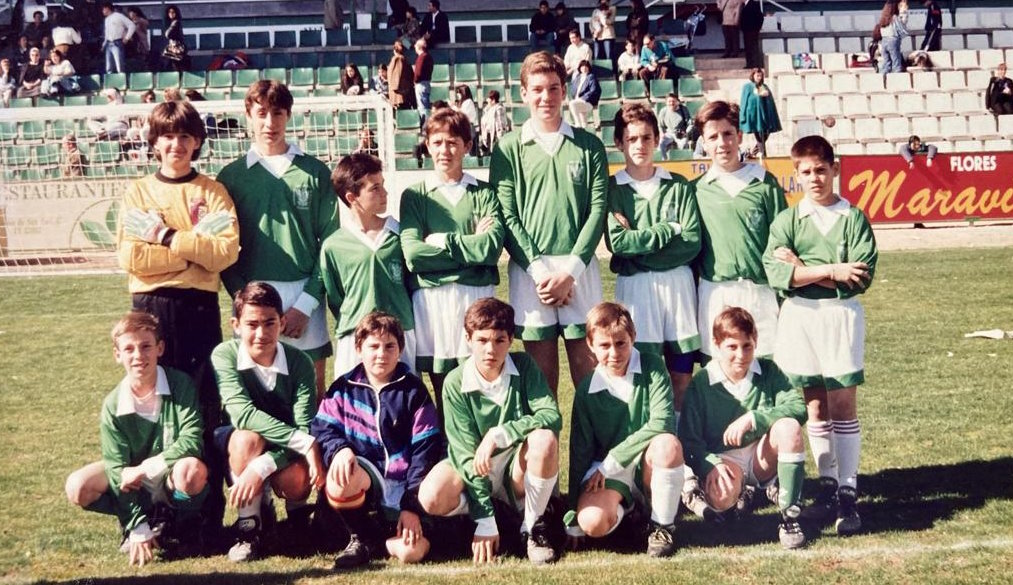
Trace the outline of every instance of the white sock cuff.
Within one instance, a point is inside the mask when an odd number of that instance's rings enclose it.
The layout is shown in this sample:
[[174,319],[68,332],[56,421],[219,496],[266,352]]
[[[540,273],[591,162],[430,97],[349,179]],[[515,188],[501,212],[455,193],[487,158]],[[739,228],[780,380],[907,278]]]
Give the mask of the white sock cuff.
[[469,511],[469,506],[468,501],[466,495],[462,492],[459,496],[459,503],[452,511],[447,514],[447,516],[455,516],[467,514]]
[[688,467],[684,465],[680,465],[672,468],[661,468],[655,467],[652,472],[652,484],[656,477],[659,481],[666,481],[670,482],[675,481],[681,478],[685,478]]
[[779,463],[804,463],[806,458],[804,451],[799,453],[779,453],[777,459]]
[[834,433],[839,435],[858,434],[861,430],[859,421],[856,419],[843,421],[835,420],[832,423]]
[[542,488],[551,487],[555,485],[558,479],[558,473],[548,478],[544,478],[533,475],[531,472],[525,472],[524,479],[525,484],[529,485],[537,489]]
[[833,429],[833,424],[829,421],[809,421],[806,426],[808,435],[818,437],[822,437],[829,436]]
[[610,527],[606,533],[606,535],[610,534],[616,530],[621,523],[625,515],[625,509],[621,504],[617,506],[616,515],[616,520],[614,525]]

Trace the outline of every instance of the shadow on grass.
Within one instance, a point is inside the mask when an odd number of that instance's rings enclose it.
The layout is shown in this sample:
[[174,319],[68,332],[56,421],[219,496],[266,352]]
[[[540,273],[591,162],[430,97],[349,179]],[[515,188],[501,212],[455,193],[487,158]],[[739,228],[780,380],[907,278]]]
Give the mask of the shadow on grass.
[[[213,585],[217,584],[240,585],[278,585],[294,583],[305,578],[319,578],[338,574],[325,569],[307,569],[307,570],[287,572],[227,573],[178,574],[140,575],[113,577],[74,579],[67,581],[40,581],[38,585],[122,585],[133,584],[156,585]],[[377,565],[376,570],[382,568]]]

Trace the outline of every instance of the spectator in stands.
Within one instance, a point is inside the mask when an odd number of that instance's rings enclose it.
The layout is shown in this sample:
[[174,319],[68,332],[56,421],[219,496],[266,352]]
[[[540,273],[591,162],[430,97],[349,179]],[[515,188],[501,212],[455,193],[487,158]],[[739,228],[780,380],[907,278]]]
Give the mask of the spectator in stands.
[[43,20],[48,20],[48,13],[45,0],[26,0],[23,5],[23,21],[25,24],[32,22],[35,12],[41,12]]
[[599,0],[598,6],[591,14],[590,27],[594,45],[596,59],[608,59],[614,61],[615,22],[616,8],[610,5],[609,0]]
[[1000,115],[1013,114],[1013,80],[1006,77],[1007,67],[1006,63],[1000,63],[994,76],[990,78],[989,84],[985,93],[986,105],[986,109],[996,115]]
[[567,48],[564,58],[564,63],[568,75],[572,79],[577,72],[578,68],[582,62],[593,60],[591,47],[582,38],[578,29],[569,30],[568,36],[570,44]]
[[341,76],[341,93],[345,95],[359,95],[363,92],[364,86],[364,81],[357,67],[352,61],[346,64]]
[[66,59],[60,50],[52,50],[50,60],[44,67],[47,77],[42,84],[41,93],[49,96],[74,94],[80,91],[80,84],[74,67],[70,61]]
[[127,17],[119,12],[115,11],[112,3],[107,1],[102,3],[102,10],[104,18],[104,35],[103,50],[105,57],[106,73],[126,72],[126,63],[124,46],[134,35],[136,31],[136,25]]
[[453,109],[462,113],[467,117],[472,128],[471,145],[472,143],[472,153],[477,153],[478,136],[479,118],[478,109],[469,86],[464,84],[455,86],[455,103]]
[[640,70],[640,55],[633,40],[627,39],[625,43],[625,51],[619,55],[616,66],[620,81],[637,78]]
[[20,73],[18,95],[19,98],[33,97],[40,95],[42,83],[45,77],[44,63],[40,60],[40,48],[34,47],[29,50],[29,60],[22,68]]
[[40,53],[40,57],[43,62],[47,62],[49,60],[50,52],[53,47],[51,36],[47,35],[43,36],[39,45]]
[[56,18],[56,25],[52,30],[52,38],[55,50],[59,50],[65,57],[75,65],[75,70],[83,62],[76,53],[82,42],[82,37],[77,29],[72,26],[69,18],[66,14],[61,12]]
[[760,68],[764,66],[764,57],[760,40],[760,32],[763,24],[764,16],[760,0],[744,0],[740,13],[739,22],[739,27],[742,32],[744,50],[746,61],[745,67],[749,69]]
[[388,66],[384,63],[380,63],[377,73],[371,80],[371,91],[382,96],[386,99],[388,97],[389,89]]
[[[868,61],[877,72],[882,72],[881,67],[883,58],[882,56],[883,52],[881,48],[882,41],[881,28],[878,22],[874,27],[872,33],[870,43],[868,47]],[[861,65],[857,55],[856,54],[855,59]]]
[[554,45],[555,35],[555,17],[550,13],[548,0],[541,0],[538,9],[532,17],[529,26],[529,44],[532,50],[536,50],[544,44],[545,46]]
[[10,98],[14,94],[18,87],[18,81],[12,67],[12,61],[7,57],[0,59],[0,99],[3,107],[9,107],[10,103]]
[[942,23],[942,12],[937,2],[933,0],[924,0],[923,4],[927,10],[926,20],[924,26],[925,32],[925,36],[921,45],[921,50],[926,51],[939,51],[941,47]]
[[183,31],[182,18],[179,8],[175,5],[170,5],[166,7],[163,23],[163,35],[167,45],[174,42],[178,44],[184,51],[182,59],[178,60],[167,57],[163,51],[163,64],[166,64],[173,69],[179,72],[185,71],[189,68],[190,60],[186,51],[185,36]]
[[29,61],[31,48],[33,48],[29,45],[28,38],[24,35],[20,35],[18,39],[18,44],[15,48],[12,55],[15,71],[19,73]]
[[668,161],[668,151],[673,146],[679,149],[684,149],[688,147],[689,141],[688,130],[692,121],[687,107],[682,103],[674,92],[667,95],[665,108],[661,110],[658,116],[662,134],[659,144],[659,149],[664,159]]
[[417,109],[414,87],[413,74],[412,68],[406,62],[404,54],[404,46],[400,40],[395,40],[392,46],[393,53],[388,68],[389,79],[391,80],[389,87],[389,102],[394,109]]
[[926,166],[930,168],[937,153],[937,147],[930,144],[923,143],[917,135],[911,135],[906,143],[901,144],[898,149],[899,153],[909,165],[909,168],[914,168],[914,157],[917,153],[926,155]]
[[743,4],[742,0],[717,0],[717,8],[722,12],[722,30],[725,48],[722,57],[727,58],[737,57],[740,51],[739,42],[740,30],[739,32],[740,14]]
[[500,93],[495,90],[490,90],[487,95],[485,106],[483,110],[480,126],[480,138],[482,154],[487,155],[491,153],[499,138],[511,130],[511,121],[507,114],[505,106],[500,102]]
[[389,0],[388,4],[390,12],[388,16],[387,23],[388,28],[399,30],[399,35],[404,33],[401,30],[405,22],[407,12],[409,5],[408,0]]
[[[901,50],[902,41],[909,35],[906,28],[907,14],[907,2],[898,3],[891,0],[887,0],[882,10],[879,22],[881,37],[882,35],[881,49],[883,61],[880,71],[885,75],[892,72],[902,72],[906,68]],[[899,7],[903,5],[903,10]]]
[[163,90],[163,102],[175,101],[179,101],[184,99],[182,94],[179,88],[171,87]]
[[648,87],[651,79],[668,79],[670,75],[670,69],[673,59],[672,55],[667,43],[656,39],[655,34],[649,33],[643,36],[643,46],[640,56],[640,68],[638,75]]
[[421,30],[430,48],[435,48],[443,44],[450,42],[450,29],[449,20],[446,14],[440,10],[440,0],[430,0],[428,6],[429,11],[422,20]]
[[135,25],[136,31],[127,46],[129,53],[145,61],[147,60],[150,49],[150,45],[148,33],[149,22],[146,16],[140,7],[133,6],[128,8],[127,13],[128,17]]
[[592,70],[590,61],[582,60],[578,67],[578,71],[574,74],[571,84],[571,98],[568,105],[574,127],[583,128],[587,126],[587,115],[597,108],[602,91],[597,79]]
[[63,151],[62,160],[60,165],[61,177],[67,178],[76,177],[83,177],[86,161],[84,156],[79,149],[75,134],[69,133],[63,137],[62,142]]
[[635,48],[639,48],[642,44],[643,36],[647,33],[649,25],[649,15],[643,0],[631,0],[630,5],[631,10],[626,19],[628,35],[627,38],[632,41]]
[[33,13],[32,20],[25,25],[23,33],[28,39],[30,46],[37,47],[41,46],[42,38],[51,34],[51,27],[49,23],[44,20],[45,15],[43,6],[43,10],[38,10]]
[[406,11],[405,21],[400,31],[403,38],[407,40],[409,45],[413,46],[418,39],[422,37],[421,23],[418,17],[417,10],[409,5]]
[[415,44],[416,58],[413,69],[413,77],[417,107],[422,125],[424,125],[430,106],[431,83],[434,66],[434,61],[428,50],[428,42],[422,37]]
[[155,103],[156,99],[156,94],[151,88],[141,94],[141,102],[147,104],[151,104]]
[[110,111],[109,115],[87,120],[86,124],[95,135],[95,140],[99,141],[106,140],[118,140],[126,135],[129,128],[127,121],[120,111],[123,104],[123,98],[119,90],[112,88],[106,88],[99,94],[105,97]]
[[757,153],[762,157],[766,157],[765,143],[770,134],[781,131],[781,126],[774,98],[769,88],[764,82],[764,70],[760,68],[754,68],[750,75],[750,83],[744,84],[740,99],[740,131],[744,133],[752,133],[756,139],[757,145]]
[[554,42],[555,53],[559,54],[564,53],[563,47],[569,42],[569,31],[579,29],[579,25],[570,14],[564,2],[559,2],[555,5],[554,28],[555,33]]
[[371,129],[367,127],[361,127],[357,133],[358,141],[356,148],[353,152],[364,152],[375,156],[378,152],[378,147]]

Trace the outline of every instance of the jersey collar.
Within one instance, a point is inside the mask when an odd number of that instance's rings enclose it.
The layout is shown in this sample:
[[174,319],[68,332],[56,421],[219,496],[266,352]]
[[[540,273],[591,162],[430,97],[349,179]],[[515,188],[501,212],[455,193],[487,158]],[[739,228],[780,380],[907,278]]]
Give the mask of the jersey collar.
[[[135,403],[133,399],[129,383],[125,376],[119,386],[116,416],[122,416],[136,413]],[[165,371],[162,366],[157,366],[157,375],[155,389],[155,394],[159,396],[167,396],[171,394],[170,389]]]
[[369,248],[375,251],[379,249],[387,239],[389,233],[394,235],[398,235],[400,231],[399,221],[388,215],[385,219],[384,224],[380,232],[375,239],[369,238],[363,230],[361,225],[356,221],[354,217],[349,221],[351,225],[349,231],[360,241]]
[[[708,381],[711,386],[719,383],[733,385],[738,383],[733,382],[726,376],[717,359],[713,359],[705,366],[708,376]],[[750,365],[746,379],[750,378],[754,375],[758,375],[762,373],[761,366],[755,358]]]
[[[262,161],[266,157],[262,155],[257,151],[255,146],[251,145],[246,157],[246,161],[247,169]],[[297,144],[288,143],[288,149],[283,155],[288,158],[290,162],[293,161],[296,156],[301,156],[305,154]]]
[[[634,184],[638,182],[631,177],[624,168],[615,174],[615,178],[618,185]],[[652,178],[645,181],[640,181],[641,183],[654,180],[671,180],[672,176],[669,171],[659,166],[655,166],[655,172]]]
[[798,217],[806,217],[821,210],[816,207],[843,216],[847,216],[851,207],[850,202],[840,196],[838,201],[831,205],[827,206],[820,206],[814,203],[808,198],[801,199],[798,203]]
[[640,352],[634,348],[629,361],[626,375],[622,377],[617,377],[608,373],[602,365],[595,366],[589,385],[588,394],[593,394],[604,391],[627,403],[632,393],[634,376],[642,372]]
[[[522,143],[528,143],[536,140],[538,136],[538,132],[535,130],[533,121],[529,120],[525,121],[521,128],[521,139]],[[573,128],[564,120],[562,120],[559,129],[555,132],[573,140],[574,136]]]
[[748,184],[753,178],[760,182],[765,178],[766,172],[765,168],[754,163],[745,163],[739,170],[729,173],[719,170],[713,163],[700,180],[705,183],[711,183],[723,177],[734,177]]
[[503,388],[509,386],[509,378],[513,376],[519,376],[519,372],[510,355],[507,355],[500,376],[497,380],[490,382],[485,380],[478,371],[473,357],[469,357],[465,363],[462,373],[461,392],[480,392],[485,389],[489,389],[502,384]]
[[240,341],[236,364],[237,370],[247,370],[259,368],[276,374],[287,375],[289,374],[285,352],[281,342],[277,343],[275,359],[270,366],[261,366],[254,361],[248,352],[245,346]]

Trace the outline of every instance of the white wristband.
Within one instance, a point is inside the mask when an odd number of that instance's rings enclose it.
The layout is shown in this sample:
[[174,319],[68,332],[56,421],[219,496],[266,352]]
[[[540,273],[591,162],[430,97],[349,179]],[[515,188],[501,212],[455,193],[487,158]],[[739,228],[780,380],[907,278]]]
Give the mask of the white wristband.
[[261,480],[265,480],[277,470],[277,465],[273,458],[267,453],[263,453],[248,463],[247,468],[252,470]]
[[499,535],[497,524],[494,516],[475,520],[476,525],[474,533],[474,537],[493,537]]

